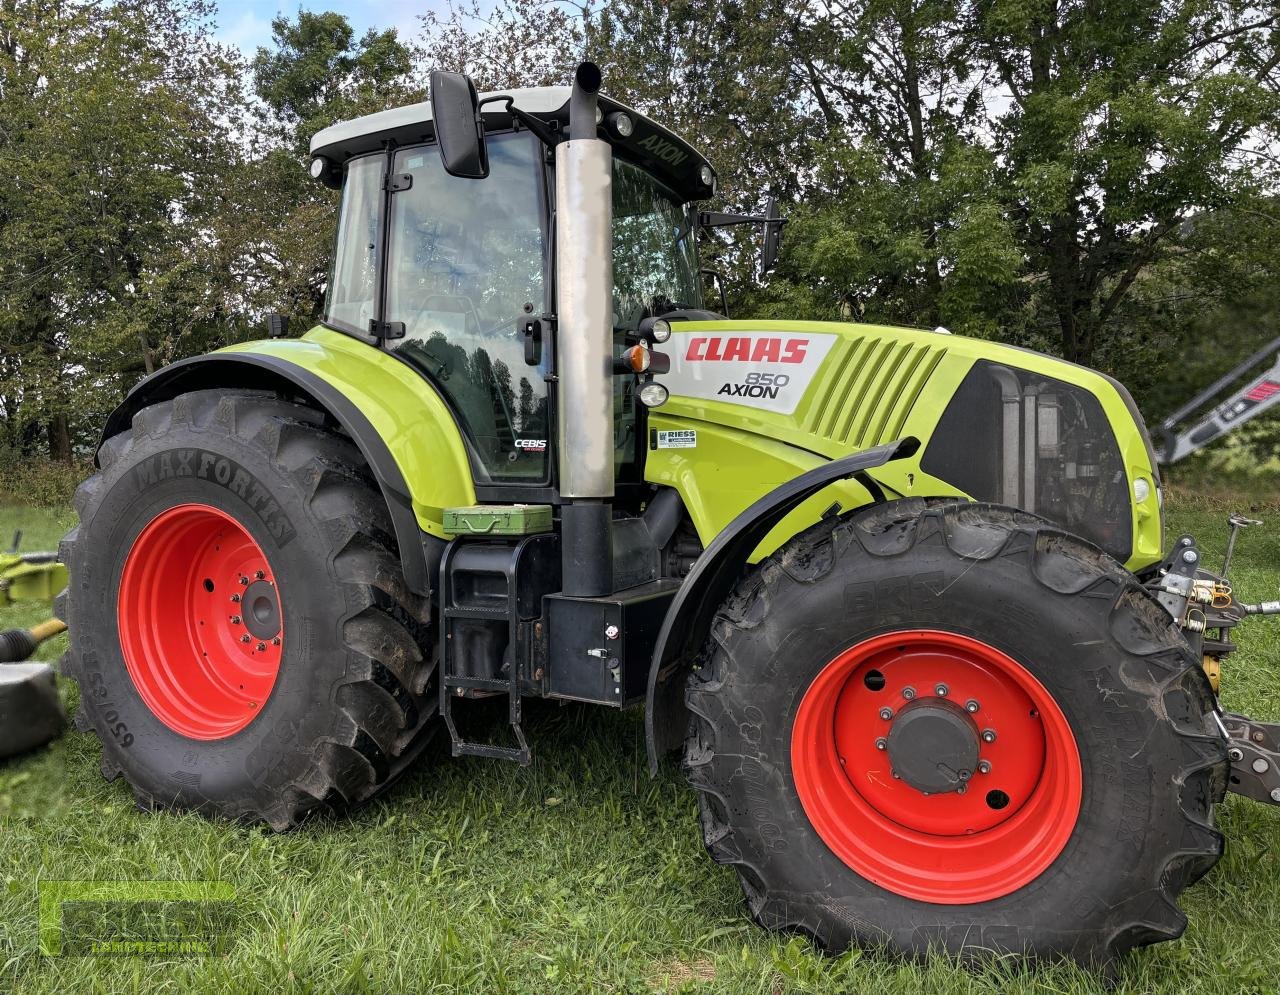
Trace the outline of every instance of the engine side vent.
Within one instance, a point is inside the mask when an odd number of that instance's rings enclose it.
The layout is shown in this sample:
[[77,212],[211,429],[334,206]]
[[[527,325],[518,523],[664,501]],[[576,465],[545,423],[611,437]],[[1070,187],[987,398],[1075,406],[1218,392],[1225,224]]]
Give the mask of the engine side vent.
[[822,394],[816,399],[805,421],[805,429],[815,435],[854,448],[863,448],[896,439],[902,430],[908,415],[929,377],[947,352],[945,346],[904,342],[872,334],[838,343],[829,360],[833,371]]

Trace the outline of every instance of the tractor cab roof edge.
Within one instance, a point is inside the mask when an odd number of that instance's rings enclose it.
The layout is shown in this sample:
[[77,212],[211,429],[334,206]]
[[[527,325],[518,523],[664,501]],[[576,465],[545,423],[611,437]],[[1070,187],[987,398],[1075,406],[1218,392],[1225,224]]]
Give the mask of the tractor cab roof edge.
[[[659,177],[687,202],[706,199],[714,194],[714,174],[707,159],[684,139],[631,108],[602,94],[599,98],[602,121],[601,133],[619,154]],[[348,159],[383,148],[389,142],[399,147],[435,141],[431,104],[427,100],[341,122],[319,131],[311,140],[311,156],[325,158],[341,167]],[[499,96],[510,96],[518,109],[545,122],[556,123],[568,130],[570,86],[556,86],[511,89],[480,94],[480,101]],[[511,128],[514,119],[503,102],[494,102],[481,107],[487,133]],[[632,126],[628,135],[614,123],[617,113],[628,117]],[[711,175],[712,183],[704,182]]]

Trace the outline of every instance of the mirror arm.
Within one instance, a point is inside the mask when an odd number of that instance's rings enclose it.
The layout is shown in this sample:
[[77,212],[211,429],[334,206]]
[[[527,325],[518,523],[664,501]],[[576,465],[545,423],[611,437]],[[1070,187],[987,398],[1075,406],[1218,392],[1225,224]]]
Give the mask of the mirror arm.
[[750,215],[715,212],[704,212],[698,213],[698,223],[701,228],[709,229],[748,224],[761,224],[770,220],[763,216]]
[[748,224],[785,225],[789,219],[762,215],[749,215],[706,211],[698,213],[698,223],[701,228],[710,229]]
[[557,142],[557,136],[548,125],[516,107],[514,103],[514,98],[508,95],[496,95],[484,98],[478,106],[481,110],[488,104],[500,102],[504,104],[504,111],[532,133],[548,148],[552,148]]

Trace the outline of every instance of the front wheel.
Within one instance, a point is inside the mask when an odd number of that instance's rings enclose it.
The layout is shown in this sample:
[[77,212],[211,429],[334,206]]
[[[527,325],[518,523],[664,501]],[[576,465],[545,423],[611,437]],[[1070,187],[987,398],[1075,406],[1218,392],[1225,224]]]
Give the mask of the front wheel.
[[1133,946],[1179,937],[1186,923],[1174,898],[1215,863],[1223,847],[1211,817],[1227,783],[1225,745],[1211,723],[1212,695],[1194,654],[1170,619],[1127,572],[1101,551],[1033,516],[1000,507],[903,500],[820,524],[793,540],[749,575],[720,610],[702,667],[690,678],[686,699],[693,717],[684,768],[699,797],[705,840],[715,859],[735,866],[757,922],[805,932],[831,952],[855,944],[888,947],[905,954],[1010,952],[1103,965]]

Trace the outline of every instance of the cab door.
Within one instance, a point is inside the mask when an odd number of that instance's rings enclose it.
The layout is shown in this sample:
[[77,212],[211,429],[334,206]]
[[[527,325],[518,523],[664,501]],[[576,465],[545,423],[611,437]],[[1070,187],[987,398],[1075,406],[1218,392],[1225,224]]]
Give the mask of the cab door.
[[434,383],[453,409],[470,447],[476,484],[544,486],[551,482],[550,440],[552,433],[545,352],[538,366],[527,365],[518,316],[546,312],[545,186],[536,141],[528,132],[489,135],[490,176],[479,180],[448,176],[433,145],[397,149],[391,156],[387,181],[389,204],[385,260],[384,321],[393,332],[384,344]]

